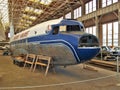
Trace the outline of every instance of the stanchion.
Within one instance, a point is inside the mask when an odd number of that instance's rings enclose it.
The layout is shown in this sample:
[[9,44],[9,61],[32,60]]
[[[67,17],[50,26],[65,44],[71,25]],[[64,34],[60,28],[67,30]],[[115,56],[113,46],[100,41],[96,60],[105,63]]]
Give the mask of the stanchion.
[[102,49],[101,47],[100,51],[101,49],[101,60],[103,60]]
[[117,75],[119,75],[119,56],[117,54]]
[[120,86],[120,78],[119,74],[120,76],[119,72],[120,68],[119,70],[119,57],[120,56],[116,55],[117,56],[116,65],[117,66],[116,69],[117,69],[116,72],[116,76],[117,82],[118,80],[117,86]]

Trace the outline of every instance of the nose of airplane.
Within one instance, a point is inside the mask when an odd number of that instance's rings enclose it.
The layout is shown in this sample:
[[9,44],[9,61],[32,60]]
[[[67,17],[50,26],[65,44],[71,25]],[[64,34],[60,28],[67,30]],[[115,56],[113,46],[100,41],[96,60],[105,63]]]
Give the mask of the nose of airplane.
[[91,34],[85,34],[80,37],[79,41],[78,50],[79,48],[78,52],[79,50],[78,54],[79,52],[79,57],[81,61],[89,60],[96,56],[99,52],[100,51],[99,42],[96,36],[95,36]]
[[85,34],[81,36],[79,40],[79,47],[98,47],[99,46],[99,42],[96,36],[95,36],[91,34]]
[[99,53],[100,49],[99,47],[79,47],[78,50],[79,48],[78,52],[80,60],[83,61],[92,59],[94,57]]

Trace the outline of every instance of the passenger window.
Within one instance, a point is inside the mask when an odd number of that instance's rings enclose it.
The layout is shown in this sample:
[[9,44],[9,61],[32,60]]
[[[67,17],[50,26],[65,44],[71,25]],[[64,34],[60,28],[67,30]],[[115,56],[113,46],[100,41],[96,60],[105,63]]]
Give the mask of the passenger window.
[[53,35],[54,35],[58,34],[59,30],[59,29],[58,25],[57,27],[54,27],[53,30]]

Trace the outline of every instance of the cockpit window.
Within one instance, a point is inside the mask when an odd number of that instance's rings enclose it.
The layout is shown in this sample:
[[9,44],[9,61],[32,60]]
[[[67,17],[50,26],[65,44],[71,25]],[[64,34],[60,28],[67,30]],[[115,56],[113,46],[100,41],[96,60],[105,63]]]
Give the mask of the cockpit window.
[[80,29],[79,25],[67,25],[67,31],[80,31]]
[[59,33],[59,26],[57,26],[53,28],[53,35],[55,35]]
[[81,31],[84,31],[84,27],[82,25],[81,27]]

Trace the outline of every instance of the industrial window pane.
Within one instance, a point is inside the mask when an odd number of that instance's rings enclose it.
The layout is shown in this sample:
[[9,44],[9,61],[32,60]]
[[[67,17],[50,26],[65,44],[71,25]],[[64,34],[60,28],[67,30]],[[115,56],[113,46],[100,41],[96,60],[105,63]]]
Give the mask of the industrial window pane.
[[87,15],[88,13],[88,3],[86,3],[85,7],[85,11]]
[[86,33],[90,33],[88,31],[88,28],[86,28]]
[[75,19],[81,16],[81,7],[80,7],[74,10],[74,19]]
[[112,4],[112,0],[107,0],[107,5],[111,5]]
[[89,28],[89,33],[92,34],[92,27]]
[[106,7],[106,0],[102,0],[102,7]]
[[94,26],[93,29],[93,35],[97,36],[96,35],[96,26]]
[[113,0],[113,4],[114,3],[118,2],[118,0]]
[[65,17],[70,19],[71,17],[71,12],[67,14],[66,13]]
[[102,29],[103,41],[103,46],[106,45],[106,40],[107,32],[106,34],[107,30],[107,25],[105,24],[102,25]]
[[77,15],[76,10],[75,8],[74,13],[74,19],[76,19],[77,18],[76,13]]
[[118,46],[118,22],[114,22],[113,25],[113,31],[114,29],[113,38],[114,46]]
[[76,17],[78,18],[79,16],[78,15],[79,11],[77,7],[76,11],[77,13]]
[[102,42],[104,43],[101,45],[106,46],[106,42]]
[[96,26],[94,26],[86,28],[86,33],[92,34],[96,36]]
[[93,0],[93,11],[97,10],[96,9],[96,0]]
[[79,12],[78,16],[80,17],[82,15],[81,8],[80,6],[79,9],[78,7]]
[[89,2],[89,13],[93,12],[92,11],[92,2],[93,1]]
[[112,23],[109,23],[108,26],[108,46],[112,46]]

